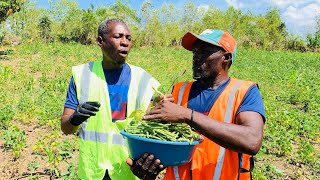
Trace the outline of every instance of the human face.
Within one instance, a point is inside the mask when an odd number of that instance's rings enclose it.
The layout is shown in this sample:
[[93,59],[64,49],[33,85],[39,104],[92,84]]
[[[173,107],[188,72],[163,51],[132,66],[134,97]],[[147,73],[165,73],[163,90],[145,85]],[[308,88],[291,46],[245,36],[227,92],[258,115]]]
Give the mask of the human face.
[[109,32],[105,34],[104,33],[104,37],[101,37],[101,44],[99,41],[99,45],[101,48],[103,53],[104,59],[105,60],[114,64],[120,64],[118,65],[125,63],[125,61],[127,57],[132,45],[131,40],[131,33],[126,25],[122,23],[115,22],[111,22],[108,26],[109,30]]
[[205,42],[200,40],[197,40],[194,45],[193,48],[193,77],[195,80],[208,81],[214,81],[217,76],[222,69],[223,56],[223,52],[221,48]]

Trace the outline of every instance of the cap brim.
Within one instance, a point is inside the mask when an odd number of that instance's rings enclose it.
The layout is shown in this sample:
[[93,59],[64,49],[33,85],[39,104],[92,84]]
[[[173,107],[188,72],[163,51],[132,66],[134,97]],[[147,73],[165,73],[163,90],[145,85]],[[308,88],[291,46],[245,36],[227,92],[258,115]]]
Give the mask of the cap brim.
[[221,45],[210,42],[208,42],[208,41],[198,37],[198,36],[190,32],[187,32],[183,37],[181,42],[183,47],[188,50],[191,51],[192,51],[193,46],[196,40],[198,39],[207,43],[217,46],[222,47]]
[[183,36],[182,41],[182,43],[181,41],[183,47],[188,50],[191,51],[192,51],[193,44],[194,44],[197,39],[200,39],[197,36],[190,32],[188,32]]

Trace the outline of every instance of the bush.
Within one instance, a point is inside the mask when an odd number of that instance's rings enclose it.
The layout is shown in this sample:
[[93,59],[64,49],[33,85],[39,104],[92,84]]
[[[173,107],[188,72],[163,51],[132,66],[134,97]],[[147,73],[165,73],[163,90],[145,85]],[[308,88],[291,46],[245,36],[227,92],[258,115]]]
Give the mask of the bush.
[[286,45],[286,49],[296,51],[305,52],[307,49],[307,47],[304,41],[301,37],[297,36],[295,36],[291,35],[287,40]]

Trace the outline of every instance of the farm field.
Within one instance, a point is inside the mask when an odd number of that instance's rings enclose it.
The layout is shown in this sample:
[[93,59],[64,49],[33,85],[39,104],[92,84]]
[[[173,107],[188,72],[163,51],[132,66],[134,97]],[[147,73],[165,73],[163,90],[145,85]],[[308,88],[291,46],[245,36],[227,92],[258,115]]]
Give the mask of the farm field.
[[[78,142],[76,136],[64,136],[60,129],[60,116],[62,112],[67,88],[71,75],[71,66],[102,58],[98,45],[87,46],[76,44],[68,44],[54,43],[50,44],[34,43],[4,48],[11,50],[5,55],[0,55],[0,179],[76,179]],[[320,53],[305,53],[278,51],[249,50],[239,48],[236,60],[230,70],[231,76],[257,82],[264,100],[267,116],[264,133],[264,140],[261,150],[255,157],[254,179],[316,179],[320,177],[320,75]],[[128,62],[143,68],[159,80],[162,84],[160,91],[167,92],[172,82],[182,71],[187,70],[186,74],[178,80],[192,80],[192,73],[191,69],[192,57],[191,53],[179,47],[162,48],[133,48],[129,57]]]

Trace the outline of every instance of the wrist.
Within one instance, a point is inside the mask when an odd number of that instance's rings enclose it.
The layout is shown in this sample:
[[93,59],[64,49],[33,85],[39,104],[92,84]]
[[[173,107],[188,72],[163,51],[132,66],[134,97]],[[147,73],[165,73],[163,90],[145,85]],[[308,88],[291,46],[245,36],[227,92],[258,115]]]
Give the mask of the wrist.
[[186,113],[185,123],[191,126],[193,125],[194,115],[194,110],[190,109],[189,108],[189,112]]
[[69,121],[70,124],[76,127],[78,126],[83,122],[79,116],[77,116],[76,112],[70,116]]

